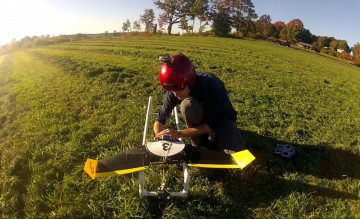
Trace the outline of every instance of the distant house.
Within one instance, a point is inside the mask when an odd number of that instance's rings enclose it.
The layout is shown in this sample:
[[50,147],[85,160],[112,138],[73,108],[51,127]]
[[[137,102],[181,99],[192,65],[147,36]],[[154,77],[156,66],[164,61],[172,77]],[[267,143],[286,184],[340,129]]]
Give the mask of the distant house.
[[307,49],[311,49],[312,47],[312,45],[307,43],[300,42],[296,44],[299,45],[297,46]]
[[337,52],[340,53],[344,52],[346,50],[338,49],[337,48]]

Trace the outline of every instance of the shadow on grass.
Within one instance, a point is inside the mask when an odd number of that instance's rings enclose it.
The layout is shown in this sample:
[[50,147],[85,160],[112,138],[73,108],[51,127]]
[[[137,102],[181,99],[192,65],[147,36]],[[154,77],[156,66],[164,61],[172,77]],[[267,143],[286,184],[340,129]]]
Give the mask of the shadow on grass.
[[[350,178],[356,179],[360,179],[360,169],[359,156],[347,151],[324,146],[306,145],[293,145],[296,150],[296,155],[290,159],[277,156],[273,153],[277,144],[287,142],[280,142],[275,139],[261,136],[251,132],[242,131],[247,143],[249,150],[255,155],[256,159],[251,165],[242,171],[227,169],[203,169],[198,173],[192,176],[192,183],[196,183],[196,177],[204,177],[208,179],[211,185],[221,185],[222,194],[216,194],[210,188],[206,194],[202,193],[190,192],[189,197],[185,200],[172,200],[168,205],[176,206],[177,209],[183,209],[185,213],[184,217],[192,216],[228,218],[233,217],[248,218],[253,216],[253,210],[259,208],[269,208],[273,202],[283,197],[287,197],[293,193],[297,192],[319,197],[343,200],[358,200],[358,195],[329,188],[319,185],[309,184],[298,180],[298,176],[294,175],[294,179],[286,179],[283,177],[286,172],[288,176],[293,173],[313,176],[319,180],[338,180]],[[164,212],[158,208],[159,204],[149,203],[149,210],[153,215],[160,216],[164,216]]]
[[[275,139],[261,136],[251,132],[242,131],[247,142],[248,148],[255,156],[256,158],[252,165],[243,171],[239,172],[230,173],[228,177],[223,178],[224,186],[223,186],[226,197],[231,199],[234,204],[231,212],[238,212],[234,216],[249,217],[254,213],[243,209],[253,209],[261,207],[269,207],[273,201],[277,200],[282,197],[286,197],[294,192],[298,192],[315,196],[334,199],[345,200],[358,200],[358,194],[345,192],[325,187],[321,185],[308,184],[298,180],[298,175],[291,179],[284,179],[284,174],[291,175],[292,173],[297,174],[311,175],[321,180],[344,180],[349,178],[360,179],[360,157],[348,151],[337,149],[331,147],[310,145],[293,145],[296,150],[296,154],[291,158],[285,158],[274,155],[274,151],[277,144],[286,142],[280,142]],[[240,210],[242,214],[237,214]]]
[[[343,179],[348,178],[360,179],[360,167],[359,156],[352,153],[352,152],[340,149],[335,149],[330,146],[302,145],[298,145],[285,142],[280,142],[272,138],[260,136],[254,133],[246,131],[242,131],[242,132],[246,139],[249,150],[253,152],[257,158],[255,162],[273,170],[275,174],[280,175],[285,172],[295,172],[313,176],[324,179]],[[284,144],[289,144],[295,147],[296,153],[292,158],[284,158],[276,156],[273,153],[277,144],[280,143]]]

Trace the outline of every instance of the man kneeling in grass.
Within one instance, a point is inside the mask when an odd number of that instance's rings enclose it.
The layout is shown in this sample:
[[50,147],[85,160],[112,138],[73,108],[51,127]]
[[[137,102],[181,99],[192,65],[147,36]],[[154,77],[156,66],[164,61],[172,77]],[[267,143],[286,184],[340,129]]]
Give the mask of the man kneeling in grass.
[[[164,55],[160,57],[164,63],[160,68],[159,79],[165,94],[162,106],[154,124],[153,130],[156,138],[162,139],[164,135],[170,135],[172,139],[176,139],[186,137],[190,137],[194,146],[198,146],[221,150],[228,154],[246,149],[245,148],[244,141],[236,126],[236,122],[237,114],[232,105],[223,82],[217,77],[210,73],[203,73],[195,72],[195,68],[193,64],[184,54],[172,55],[174,56]],[[187,128],[182,130],[165,129],[165,124],[173,109],[178,104],[180,105],[181,115],[186,122]],[[209,140],[209,133],[214,133],[215,137],[213,141]]]

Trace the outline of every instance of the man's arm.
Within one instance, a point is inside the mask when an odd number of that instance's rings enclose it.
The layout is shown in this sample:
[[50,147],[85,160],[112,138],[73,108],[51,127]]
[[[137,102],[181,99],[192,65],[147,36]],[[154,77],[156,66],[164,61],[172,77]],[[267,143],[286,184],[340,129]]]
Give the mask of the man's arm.
[[173,109],[176,105],[180,103],[178,99],[174,96],[172,92],[166,92],[164,96],[163,103],[163,104],[159,112],[154,124],[153,129],[155,136],[160,132],[164,130],[165,128],[166,119],[169,117]]
[[153,128],[153,129],[155,136],[159,133],[164,130],[165,126],[164,124],[158,121],[155,121]]
[[[181,130],[166,129],[161,131],[157,133],[156,133],[155,137],[158,138],[162,139],[162,138],[164,134],[171,135],[172,139],[176,139],[186,137],[191,137],[200,135],[212,132],[212,129],[206,124],[201,124],[201,125],[190,128],[185,129]],[[164,129],[164,125],[163,128]]]

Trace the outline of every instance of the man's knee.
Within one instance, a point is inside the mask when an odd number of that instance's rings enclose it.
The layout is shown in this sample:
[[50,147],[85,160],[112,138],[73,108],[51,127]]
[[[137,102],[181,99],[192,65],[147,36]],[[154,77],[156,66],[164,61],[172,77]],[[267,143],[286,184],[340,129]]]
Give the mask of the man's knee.
[[203,109],[202,105],[195,99],[191,97],[190,97],[183,99],[180,105],[180,108],[181,114],[186,123],[188,127],[191,127],[202,124],[204,122],[203,115],[204,117]]

